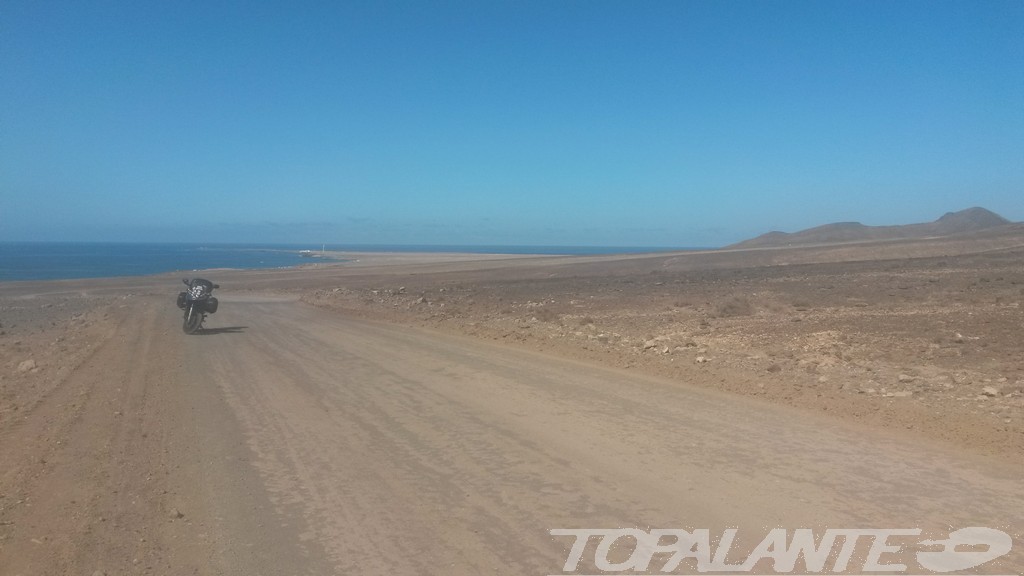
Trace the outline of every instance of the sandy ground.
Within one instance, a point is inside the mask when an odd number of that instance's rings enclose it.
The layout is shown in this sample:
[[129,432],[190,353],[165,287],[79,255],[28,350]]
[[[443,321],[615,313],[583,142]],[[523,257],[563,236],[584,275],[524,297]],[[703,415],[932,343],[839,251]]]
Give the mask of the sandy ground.
[[787,250],[652,256],[624,259],[550,260],[484,271],[355,276],[339,280],[335,286],[304,293],[303,300],[327,309],[492,340],[766,400],[929,439],[952,443],[975,452],[1024,454],[1024,308],[1024,232],[1001,243],[986,239],[978,243],[979,253],[963,253],[970,244],[958,240]]
[[1011,236],[979,242],[903,244],[885,247],[886,261],[866,247],[622,258],[468,259],[311,266],[299,271],[205,272],[220,285],[221,308],[200,336],[184,336],[173,300],[180,283],[173,277],[0,284],[0,574],[558,574],[572,542],[549,534],[555,528],[741,528],[741,542],[753,545],[771,528],[918,528],[942,538],[953,527],[992,526],[1015,535],[1015,550],[984,573],[1020,574],[1024,568],[1021,338],[1024,252]]

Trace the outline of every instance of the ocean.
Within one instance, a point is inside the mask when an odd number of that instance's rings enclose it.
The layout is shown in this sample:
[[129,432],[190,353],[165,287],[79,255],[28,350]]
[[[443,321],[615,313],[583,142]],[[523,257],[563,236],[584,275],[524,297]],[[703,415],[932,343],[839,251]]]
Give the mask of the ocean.
[[[197,244],[161,243],[82,243],[0,242],[0,281],[69,279],[145,275],[177,271],[188,271],[215,268],[249,269],[289,267],[325,261],[306,258],[299,255],[298,250],[319,250],[322,246],[300,245]],[[640,253],[683,250],[687,248],[643,247],[503,246],[415,245],[328,245],[327,251],[382,252],[417,252],[434,253],[443,252],[550,255],[588,255]]]

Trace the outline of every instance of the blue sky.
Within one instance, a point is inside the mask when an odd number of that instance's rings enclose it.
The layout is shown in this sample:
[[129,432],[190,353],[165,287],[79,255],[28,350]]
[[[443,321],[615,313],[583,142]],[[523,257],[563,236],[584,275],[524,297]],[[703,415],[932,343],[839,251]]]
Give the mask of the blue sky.
[[694,246],[723,245],[773,229],[791,231],[833,221],[891,224],[933,220],[948,211],[981,205],[1014,220],[1024,220],[1024,2],[493,2],[45,2],[6,0],[0,6],[0,240],[69,240]]

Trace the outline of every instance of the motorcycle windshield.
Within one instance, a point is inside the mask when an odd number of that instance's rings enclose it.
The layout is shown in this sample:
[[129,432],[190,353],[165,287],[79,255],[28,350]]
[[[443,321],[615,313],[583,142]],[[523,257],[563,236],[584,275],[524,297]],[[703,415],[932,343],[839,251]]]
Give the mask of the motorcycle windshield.
[[199,278],[195,278],[190,283],[190,291],[194,294],[198,294],[199,296],[212,293],[213,287],[213,283],[207,280]]

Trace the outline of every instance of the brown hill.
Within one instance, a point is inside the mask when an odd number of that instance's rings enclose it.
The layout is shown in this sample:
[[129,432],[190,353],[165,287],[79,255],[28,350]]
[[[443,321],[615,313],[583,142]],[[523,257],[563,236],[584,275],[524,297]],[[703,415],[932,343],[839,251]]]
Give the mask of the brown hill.
[[916,238],[942,237],[985,230],[1010,224],[1010,221],[984,208],[974,207],[961,211],[947,213],[934,222],[891,226],[869,226],[856,222],[843,222],[824,225],[793,233],[788,233],[775,231],[729,246],[730,249],[740,249],[863,242]]

